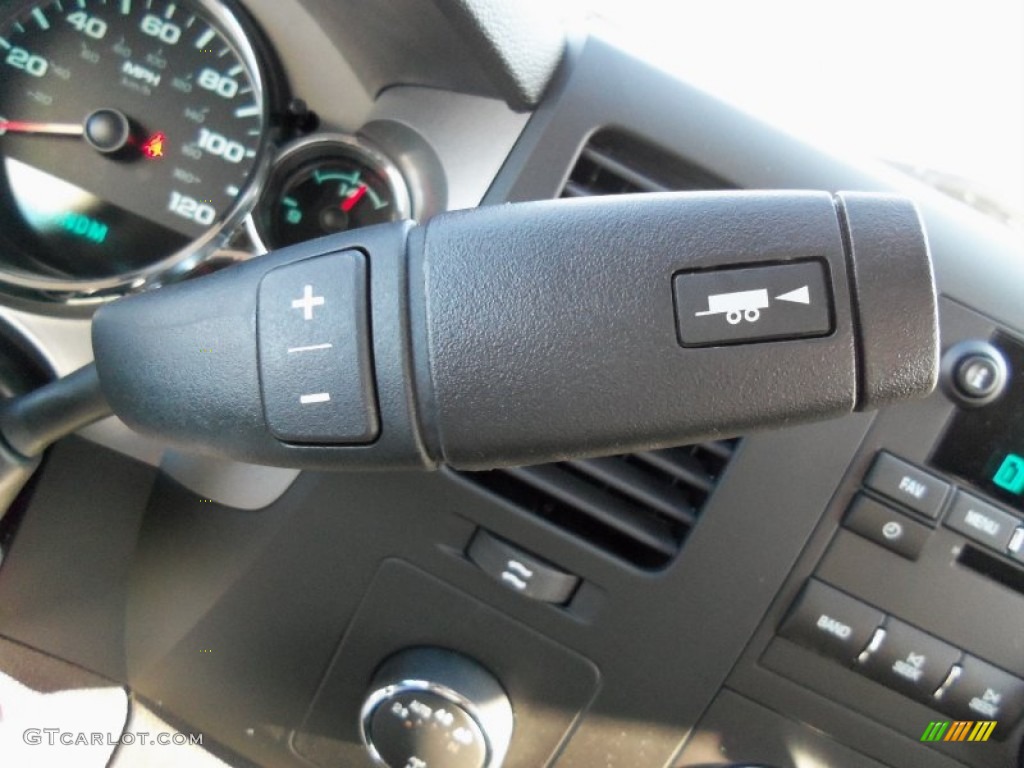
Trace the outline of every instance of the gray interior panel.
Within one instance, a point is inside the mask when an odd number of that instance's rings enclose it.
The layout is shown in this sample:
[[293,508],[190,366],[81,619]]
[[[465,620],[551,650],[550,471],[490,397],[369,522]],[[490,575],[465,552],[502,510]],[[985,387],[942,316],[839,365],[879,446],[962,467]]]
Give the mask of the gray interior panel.
[[[111,420],[55,445],[15,516],[0,573],[0,635],[133,689],[157,715],[199,729],[236,763],[288,768],[368,765],[356,732],[360,705],[377,665],[393,651],[416,645],[447,646],[475,658],[499,678],[518,712],[509,768],[761,766],[879,768],[1019,768],[1024,725],[1017,724],[985,744],[921,743],[928,722],[953,718],[777,634],[792,604],[811,577],[1015,675],[1024,676],[1024,577],[1007,553],[981,553],[982,566],[965,565],[963,552],[985,548],[951,527],[899,509],[930,532],[915,561],[842,527],[845,514],[881,450],[968,492],[982,493],[929,463],[958,406],[945,388],[919,402],[743,436],[685,540],[663,566],[646,568],[564,525],[557,514],[453,471],[298,472],[214,462],[171,453]],[[1014,237],[965,208],[883,169],[855,166],[822,153],[651,66],[599,36],[571,39],[559,66],[553,41],[516,66],[517,53],[449,20],[454,3],[401,0],[370,14],[356,2],[247,2],[282,52],[296,90],[332,128],[364,132],[406,165],[425,212],[559,197],[587,143],[604,130],[617,130],[728,185],[748,189],[903,191],[916,199],[928,234],[939,289],[940,349],[1001,332],[1024,339],[1024,261]],[[581,580],[571,599],[561,606],[532,600],[485,573],[465,553],[482,530]],[[88,320],[39,315],[0,308],[61,375],[91,360]],[[799,373],[817,373],[809,356]],[[541,98],[534,113],[516,113]]]

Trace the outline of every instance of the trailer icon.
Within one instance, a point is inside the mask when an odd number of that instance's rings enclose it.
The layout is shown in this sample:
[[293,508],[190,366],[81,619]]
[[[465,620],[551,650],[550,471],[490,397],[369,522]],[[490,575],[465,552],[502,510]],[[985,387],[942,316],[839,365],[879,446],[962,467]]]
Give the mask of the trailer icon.
[[769,307],[769,295],[767,289],[751,290],[712,295],[708,296],[708,310],[694,313],[698,317],[725,313],[727,322],[732,325],[738,325],[743,319],[753,324],[759,320],[761,310]]

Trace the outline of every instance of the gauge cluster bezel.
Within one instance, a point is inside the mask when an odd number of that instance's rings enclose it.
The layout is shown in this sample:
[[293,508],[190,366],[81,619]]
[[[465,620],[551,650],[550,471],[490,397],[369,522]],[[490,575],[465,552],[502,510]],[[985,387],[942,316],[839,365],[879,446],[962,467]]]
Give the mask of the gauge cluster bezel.
[[[282,140],[284,129],[283,117],[288,101],[287,85],[275,52],[259,26],[235,0],[191,0],[220,32],[249,72],[254,93],[262,107],[263,134],[260,138],[252,171],[230,207],[202,235],[168,256],[141,268],[107,277],[72,279],[54,278],[19,270],[0,267],[0,291],[19,304],[26,301],[36,308],[78,308],[90,311],[100,304],[126,294],[151,289],[194,273],[207,261],[215,259],[242,227],[265,187],[274,157],[274,147]],[[37,0],[26,0],[16,4],[0,17],[0,26],[4,26],[30,9],[46,4]]]
[[415,213],[408,184],[395,162],[371,141],[362,136],[333,132],[321,132],[298,138],[282,148],[274,163],[259,201],[245,223],[247,235],[261,252],[267,252],[274,246],[264,217],[270,213],[265,208],[275,204],[285,185],[294,173],[319,161],[328,161],[335,158],[352,159],[370,168],[384,179],[394,206],[394,220],[414,217]]

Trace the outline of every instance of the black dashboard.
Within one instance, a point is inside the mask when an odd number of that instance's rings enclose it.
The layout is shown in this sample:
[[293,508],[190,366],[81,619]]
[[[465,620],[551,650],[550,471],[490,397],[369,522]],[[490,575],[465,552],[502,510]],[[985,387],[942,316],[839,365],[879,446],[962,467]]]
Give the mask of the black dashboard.
[[[484,472],[300,472],[190,455],[139,436],[112,418],[56,445],[0,529],[0,634],[122,684],[169,721],[202,732],[231,765],[368,766],[365,699],[405,649],[447,648],[492,674],[510,701],[513,724],[506,739],[508,767],[697,766],[1016,768],[1024,759],[1024,261],[1018,235],[890,169],[847,163],[760,121],[656,68],[603,31],[561,33],[559,24],[523,15],[492,40],[487,22],[447,0],[398,0],[386,3],[252,0],[232,9],[262,42],[252,50],[272,91],[249,176],[217,180],[234,198],[182,207],[178,188],[161,189],[158,222],[125,230],[149,243],[189,208],[189,236],[163,239],[159,271],[93,271],[23,253],[31,217],[1,194],[4,220],[0,312],[9,333],[56,374],[64,374],[90,360],[89,314],[114,291],[158,290],[160,283],[223,268],[309,236],[411,215],[422,221],[441,211],[522,201],[673,190],[784,189],[894,191],[914,198],[927,230],[938,285],[942,360],[939,388],[924,400],[824,422],[647,452]],[[103,245],[119,218],[94,204],[39,226],[49,255]],[[227,128],[205,129],[191,146],[224,163],[248,152]],[[158,38],[176,17],[164,7],[138,17],[144,34]],[[33,160],[15,139],[0,146],[7,174]],[[89,5],[68,29],[92,39],[100,30]],[[200,88],[220,100],[234,87],[210,76]],[[126,174],[152,167],[142,154],[121,163]],[[24,27],[41,34],[45,26],[26,9]],[[128,105],[95,103],[138,120]],[[113,191],[103,205],[136,205]],[[174,179],[204,172],[182,163]],[[144,84],[141,69],[120,75]],[[74,159],[43,169],[52,176]]]

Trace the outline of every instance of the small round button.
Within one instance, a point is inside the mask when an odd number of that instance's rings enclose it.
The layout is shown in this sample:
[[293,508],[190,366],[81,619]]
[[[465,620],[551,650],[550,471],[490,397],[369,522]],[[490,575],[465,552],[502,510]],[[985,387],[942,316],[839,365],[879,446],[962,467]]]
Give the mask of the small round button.
[[964,395],[973,398],[986,398],[999,389],[999,369],[997,363],[990,357],[979,355],[970,355],[959,362],[956,367],[955,377],[956,385]]
[[973,407],[982,406],[994,401],[1003,394],[1007,385],[1008,377],[1007,363],[1001,351],[990,342],[979,340],[962,341],[953,346],[944,354],[941,367],[943,387],[947,394],[959,402],[960,406]]

